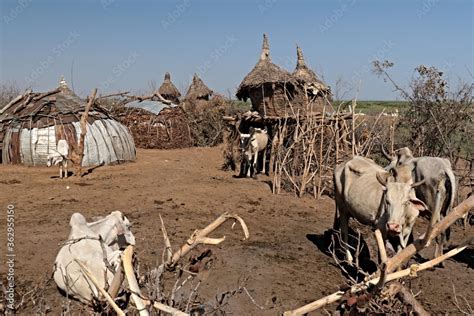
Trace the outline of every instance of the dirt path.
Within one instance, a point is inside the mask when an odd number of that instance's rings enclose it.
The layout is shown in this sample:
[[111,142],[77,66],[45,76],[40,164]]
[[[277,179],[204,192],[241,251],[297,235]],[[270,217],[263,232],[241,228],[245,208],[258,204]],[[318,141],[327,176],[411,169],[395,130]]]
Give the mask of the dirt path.
[[[152,266],[161,258],[162,244],[158,214],[162,214],[174,247],[183,243],[195,229],[202,228],[225,211],[237,213],[247,222],[251,236],[249,241],[241,241],[242,233],[239,229],[232,231],[229,224],[219,230],[215,236],[226,235],[227,239],[221,246],[212,248],[217,259],[209,277],[201,287],[200,294],[204,301],[212,302],[216,294],[234,289],[242,278],[247,278],[245,285],[258,303],[272,308],[261,311],[243,294],[234,296],[224,310],[237,315],[275,315],[286,309],[296,307],[338,290],[345,280],[331,258],[322,253],[313,241],[333,224],[334,202],[328,198],[318,201],[308,198],[298,199],[289,195],[273,196],[266,181],[271,180],[265,176],[257,180],[233,178],[231,173],[218,170],[222,161],[221,148],[193,148],[173,151],[139,150],[136,163],[100,168],[82,179],[73,177],[65,180],[55,179],[56,169],[9,166],[0,166],[0,185],[1,231],[6,232],[5,214],[7,204],[15,204],[16,244],[16,278],[21,288],[38,283],[50,277],[59,243],[69,234],[69,218],[75,212],[81,212],[88,218],[107,214],[114,210],[121,210],[130,218],[137,241],[137,251],[142,265]],[[449,260],[445,269],[424,272],[421,277],[411,281],[414,291],[422,290],[419,299],[426,308],[435,313],[458,313],[453,301],[453,287],[474,306],[472,291],[474,279],[472,255],[469,267],[466,263]],[[44,293],[54,315],[60,313],[63,299],[52,283]],[[5,234],[1,233],[0,242],[1,260],[5,261]],[[461,239],[465,233],[457,229],[453,239]],[[1,278],[6,278],[2,262]]]

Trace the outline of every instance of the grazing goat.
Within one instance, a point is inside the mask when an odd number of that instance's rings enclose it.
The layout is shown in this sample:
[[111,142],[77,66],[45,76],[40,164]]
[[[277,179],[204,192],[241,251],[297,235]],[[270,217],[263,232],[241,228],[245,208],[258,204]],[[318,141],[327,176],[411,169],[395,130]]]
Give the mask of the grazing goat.
[[115,211],[105,217],[95,222],[88,223],[82,214],[78,213],[74,213],[71,217],[70,222],[71,230],[68,239],[63,245],[59,251],[55,261],[55,270],[53,276],[55,282],[60,289],[69,296],[79,300],[84,303],[89,304],[99,295],[95,286],[91,286],[90,281],[83,273],[81,268],[75,261],[76,259],[82,262],[96,279],[103,288],[112,281],[114,274],[109,268],[116,269],[121,263],[122,248],[123,250],[128,244],[135,245],[135,239],[130,229],[130,221],[119,211]]
[[267,174],[265,164],[266,166],[266,153],[268,141],[269,139],[267,131],[259,128],[252,128],[249,134],[241,134],[241,149],[243,153],[243,159],[245,162],[247,169],[247,176],[250,177],[251,175],[251,169],[253,169],[253,175],[256,175],[257,171],[257,165],[259,152],[263,154],[263,167],[262,169],[263,173]]
[[57,148],[54,152],[48,154],[47,159],[47,166],[50,167],[53,165],[59,165],[60,178],[63,178],[63,171],[66,178],[68,177],[68,161],[69,149],[69,145],[66,140],[62,139],[58,141]]

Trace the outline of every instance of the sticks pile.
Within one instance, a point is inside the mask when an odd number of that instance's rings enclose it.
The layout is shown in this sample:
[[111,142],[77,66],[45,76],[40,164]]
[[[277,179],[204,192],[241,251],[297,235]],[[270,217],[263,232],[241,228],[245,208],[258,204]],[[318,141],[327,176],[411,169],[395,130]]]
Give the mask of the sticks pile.
[[[414,264],[403,270],[393,272],[407,262],[417,253],[429,245],[429,243],[450,226],[474,209],[474,196],[472,196],[459,205],[450,213],[434,226],[427,228],[426,236],[422,236],[393,257],[385,260],[378,271],[370,276],[363,282],[354,285],[346,291],[339,291],[299,308],[283,313],[286,316],[302,315],[319,309],[333,303],[341,300],[345,297],[358,294],[374,287],[382,289],[386,283],[395,280],[408,276],[412,277],[416,277],[418,272],[431,268],[466,249],[468,245],[462,245],[436,258],[421,264]],[[418,308],[418,313],[423,314],[423,309],[415,299],[406,293],[401,294],[403,300],[412,306],[414,310]],[[380,254],[385,253],[384,245],[378,242]],[[392,287],[392,293],[398,294],[399,292],[404,290],[399,288],[396,292]]]
[[[221,243],[225,240],[225,236],[218,238],[207,237],[228,220],[233,220],[241,225],[244,233],[244,240],[249,238],[249,232],[247,226],[242,218],[234,214],[225,213],[203,229],[195,231],[189,239],[178,250],[173,253],[168,235],[162,218],[160,217],[162,225],[161,225],[165,246],[163,253],[163,261],[154,272],[154,277],[157,282],[153,285],[154,289],[151,291],[152,299],[142,294],[133,265],[133,246],[128,246],[124,251],[122,257],[122,266],[116,271],[108,291],[101,287],[95,278],[88,269],[82,262],[76,260],[80,267],[84,275],[97,289],[100,294],[114,310],[119,315],[125,315],[125,312],[116,304],[115,299],[121,287],[131,294],[132,301],[141,316],[148,316],[151,308],[173,315],[189,315],[194,301],[196,298],[196,291],[201,281],[199,281],[197,286],[192,291],[185,305],[177,303],[175,297],[184,284],[195,277],[199,276],[199,268],[196,268],[206,256],[202,256],[193,264],[196,266],[178,267],[180,261],[193,249],[200,245],[217,245]],[[163,288],[165,286],[163,281],[167,272],[176,273],[180,276],[171,291],[169,296],[165,296]],[[187,274],[187,277],[179,284],[183,274]],[[122,283],[126,278],[126,284]],[[183,311],[178,306],[185,310]]]

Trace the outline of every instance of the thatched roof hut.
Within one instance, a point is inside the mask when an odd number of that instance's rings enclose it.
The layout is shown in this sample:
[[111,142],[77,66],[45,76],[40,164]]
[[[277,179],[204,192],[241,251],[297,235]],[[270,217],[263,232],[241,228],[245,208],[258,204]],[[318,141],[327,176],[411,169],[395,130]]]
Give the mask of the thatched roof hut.
[[271,62],[269,45],[267,35],[264,34],[263,39],[262,50],[259,61],[252,70],[248,73],[239,86],[236,95],[238,99],[246,101],[250,97],[253,109],[257,111],[264,116],[284,116],[288,114],[289,110],[289,104],[288,100],[292,99],[296,83],[290,73]]
[[181,94],[174,84],[172,83],[169,72],[166,72],[165,77],[164,75],[164,80],[158,91],[161,96],[175,104],[179,104],[179,99],[181,95]]
[[309,103],[313,107],[310,109],[306,109],[312,112],[322,112],[324,105],[331,106],[329,101],[331,100],[331,89],[324,82],[320,80],[314,71],[307,66],[301,49],[297,44],[297,62],[296,67],[292,75],[295,79],[297,83],[297,89],[293,103],[302,105],[303,106]]
[[[17,97],[0,111],[0,163],[7,164],[46,165],[48,154],[55,152],[58,140],[65,139],[69,144],[71,149],[76,149],[78,144],[81,130],[80,125],[80,118],[85,109],[87,102],[70,92],[65,81],[61,79],[61,86],[53,91],[42,93],[28,92]],[[90,109],[87,125],[87,132],[84,143],[84,158],[82,163],[84,167],[102,164],[111,164],[135,160],[135,147],[133,139],[128,129],[111,117],[107,111],[96,104]]]
[[197,74],[194,74],[193,80],[190,86],[189,87],[185,98],[188,100],[209,100],[211,96],[214,92],[206,86],[203,81],[199,78]]
[[68,95],[75,95],[75,94],[69,87],[64,77],[65,76],[61,76],[59,85],[59,89],[61,92],[62,93]]
[[301,49],[297,44],[297,62],[296,67],[292,75],[297,80],[298,84],[302,86],[306,86],[306,88],[311,95],[315,96],[319,93],[326,95],[330,95],[331,93],[330,88],[322,81],[317,77],[316,73],[307,66]]

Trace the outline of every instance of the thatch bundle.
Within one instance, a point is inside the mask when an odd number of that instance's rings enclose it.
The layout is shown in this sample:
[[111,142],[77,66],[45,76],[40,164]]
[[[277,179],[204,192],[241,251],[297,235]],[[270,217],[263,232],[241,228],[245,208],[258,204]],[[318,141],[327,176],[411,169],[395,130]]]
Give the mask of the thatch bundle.
[[199,78],[197,74],[194,74],[193,80],[188,90],[185,98],[188,100],[209,100],[210,98],[213,93],[213,91],[206,86],[203,81]]
[[181,95],[181,94],[174,84],[172,83],[169,72],[166,72],[165,77],[164,75],[164,80],[158,91],[161,96],[175,104],[179,104],[179,99]]

